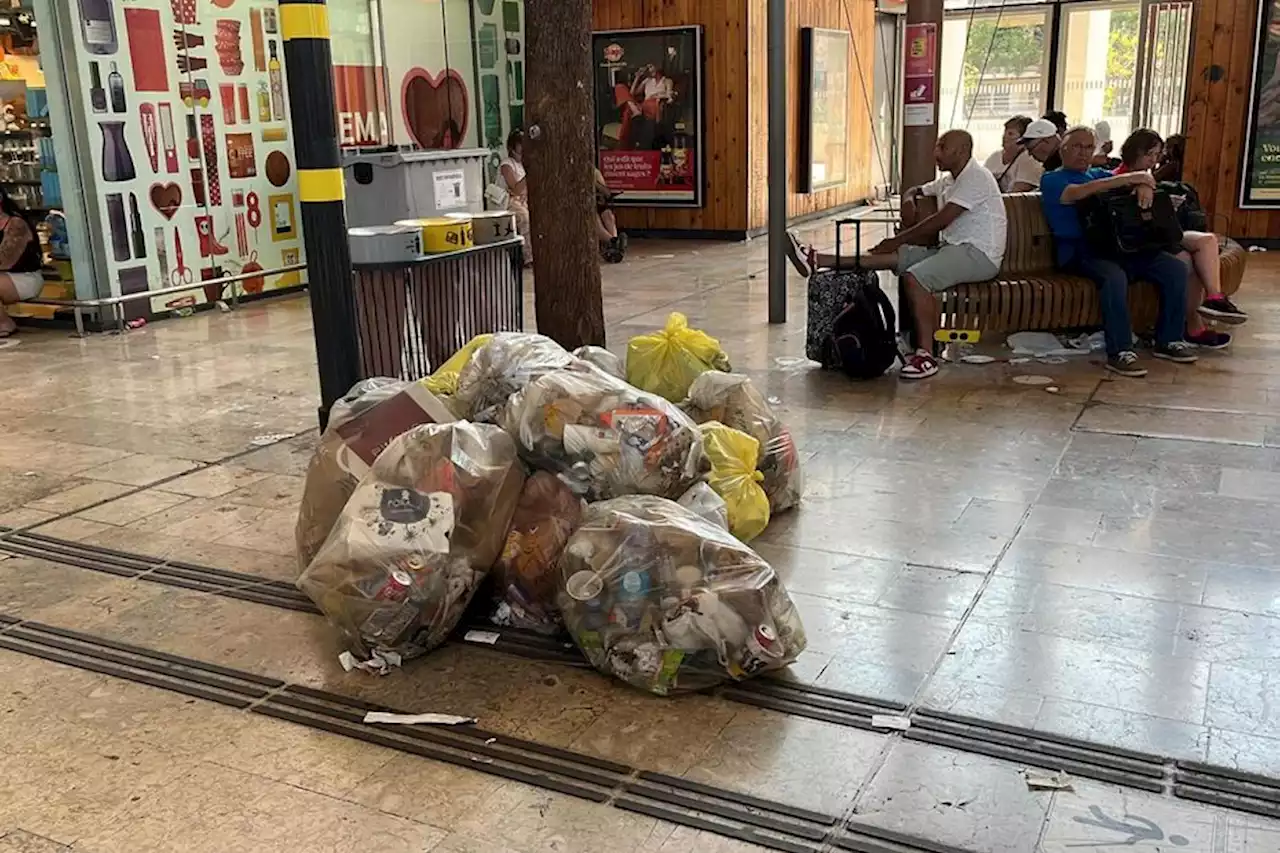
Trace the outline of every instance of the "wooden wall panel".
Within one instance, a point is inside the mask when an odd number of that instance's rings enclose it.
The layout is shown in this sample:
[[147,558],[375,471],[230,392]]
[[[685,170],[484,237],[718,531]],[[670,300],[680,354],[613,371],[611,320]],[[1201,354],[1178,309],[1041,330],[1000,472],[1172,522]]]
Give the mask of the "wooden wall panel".
[[1258,0],[1205,0],[1197,4],[1189,74],[1187,126],[1188,148],[1183,177],[1196,186],[1212,219],[1214,229],[1234,237],[1256,239],[1280,239],[1280,211],[1251,211],[1238,208],[1247,109],[1251,80]]
[[618,208],[618,219],[623,229],[638,230],[719,232],[739,234],[746,231],[748,176],[747,153],[747,83],[748,69],[746,0],[593,0],[594,27],[600,30],[701,24],[704,28],[704,131],[705,205],[701,208]]
[[[799,161],[800,93],[803,81],[800,50],[801,29],[810,26],[851,32],[849,112],[850,146],[849,180],[844,186],[808,194],[789,193],[787,215],[793,219],[860,202],[870,196],[874,170],[871,109],[868,99],[872,96],[875,57],[874,0],[788,0],[787,66],[788,70],[788,184],[796,187],[802,165]],[[749,157],[758,167],[751,172],[750,227],[757,230],[767,225],[767,99],[766,0],[750,0],[751,92]]]

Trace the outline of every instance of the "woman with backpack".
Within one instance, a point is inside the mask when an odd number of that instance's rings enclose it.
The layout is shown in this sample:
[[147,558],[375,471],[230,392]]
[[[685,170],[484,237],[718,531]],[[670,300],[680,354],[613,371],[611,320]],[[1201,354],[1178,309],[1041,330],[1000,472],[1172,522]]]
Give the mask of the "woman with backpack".
[[[1199,314],[1206,318],[1230,324],[1240,324],[1248,319],[1247,314],[1234,305],[1221,291],[1220,276],[1219,245],[1216,234],[1195,230],[1184,230],[1181,248],[1190,256],[1192,267],[1205,288],[1205,297],[1201,305],[1195,307]],[[1137,129],[1121,145],[1121,163],[1112,173],[1117,175],[1131,172],[1152,171],[1160,164],[1165,145],[1158,133],[1149,129]],[[1230,336],[1206,329],[1198,335],[1188,335],[1187,340],[1201,347],[1219,349],[1230,343]]]

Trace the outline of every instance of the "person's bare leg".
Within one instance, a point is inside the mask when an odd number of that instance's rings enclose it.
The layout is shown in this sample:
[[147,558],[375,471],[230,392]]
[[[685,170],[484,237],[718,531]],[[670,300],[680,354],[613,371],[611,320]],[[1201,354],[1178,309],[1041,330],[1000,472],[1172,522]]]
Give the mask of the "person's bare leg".
[[1193,268],[1200,281],[1207,296],[1221,295],[1220,274],[1220,264],[1217,237],[1213,234],[1192,231],[1184,233],[1182,245],[1190,254]]
[[598,242],[607,242],[617,235],[610,232],[603,219],[603,214],[598,214],[594,220],[596,236]]
[[609,234],[609,239],[617,239],[618,233],[616,218],[612,210],[607,209],[600,214],[600,219],[602,224]]
[[895,252],[882,254],[865,254],[858,256],[842,255],[838,257],[834,254],[812,253],[814,265],[817,269],[831,269],[835,270],[850,269],[889,270],[897,268],[899,255]]
[[19,302],[21,298],[14,283],[9,275],[0,273],[0,337],[6,337],[14,333],[17,329],[16,324],[8,314],[5,306]]
[[911,311],[914,322],[917,348],[929,352],[936,332],[937,306],[934,296],[917,281],[914,276],[908,274],[903,276],[904,290],[910,303]]
[[1187,283],[1187,316],[1186,329],[1188,334],[1197,335],[1204,331],[1205,325],[1203,320],[1198,311],[1199,306],[1203,303],[1206,288],[1200,277],[1198,267],[1192,262],[1193,258],[1188,251],[1183,251],[1176,256],[1190,266]]

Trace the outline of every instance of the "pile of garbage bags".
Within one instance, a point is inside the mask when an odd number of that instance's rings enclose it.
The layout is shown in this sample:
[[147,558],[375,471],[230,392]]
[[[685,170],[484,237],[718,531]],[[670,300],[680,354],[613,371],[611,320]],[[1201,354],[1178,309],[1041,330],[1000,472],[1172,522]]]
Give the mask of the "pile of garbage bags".
[[637,687],[661,695],[702,689],[789,665],[805,647],[805,635],[797,611],[772,568],[752,550],[716,524],[671,501],[651,496],[631,496],[589,505],[581,526],[569,541],[560,562],[561,593],[558,601],[571,635],[595,667]]
[[309,468],[296,531],[301,573],[297,583],[341,632],[360,665],[380,669],[432,650],[456,630],[473,599],[494,625],[556,635],[567,629],[595,667],[640,688],[663,695],[706,687],[788,665],[804,648],[804,632],[794,607],[770,565],[744,543],[764,531],[772,514],[797,505],[802,489],[800,466],[790,434],[748,378],[720,371],[729,361],[717,342],[674,314],[663,331],[632,340],[626,364],[602,347],[584,347],[572,352],[537,334],[501,333],[477,337],[420,382],[368,379],[335,404]]

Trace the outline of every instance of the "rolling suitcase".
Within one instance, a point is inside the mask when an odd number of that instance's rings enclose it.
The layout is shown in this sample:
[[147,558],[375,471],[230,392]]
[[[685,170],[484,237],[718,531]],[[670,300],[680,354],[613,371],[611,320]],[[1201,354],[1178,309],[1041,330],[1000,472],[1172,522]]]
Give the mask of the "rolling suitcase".
[[[869,378],[882,374],[892,362],[892,358],[881,368],[886,347],[896,356],[895,319],[892,307],[880,288],[877,272],[857,268],[842,270],[825,270],[812,274],[808,281],[808,313],[806,335],[806,357],[821,364],[824,369],[842,369],[858,378]],[[837,342],[837,325],[845,329],[862,329],[866,339],[860,345],[875,350],[871,363],[854,365],[851,356],[860,348],[846,340],[842,346]],[[837,236],[836,247],[837,266],[842,255],[842,227],[853,224],[855,231],[855,257],[860,255],[861,244],[860,221],[851,219],[836,221]]]

